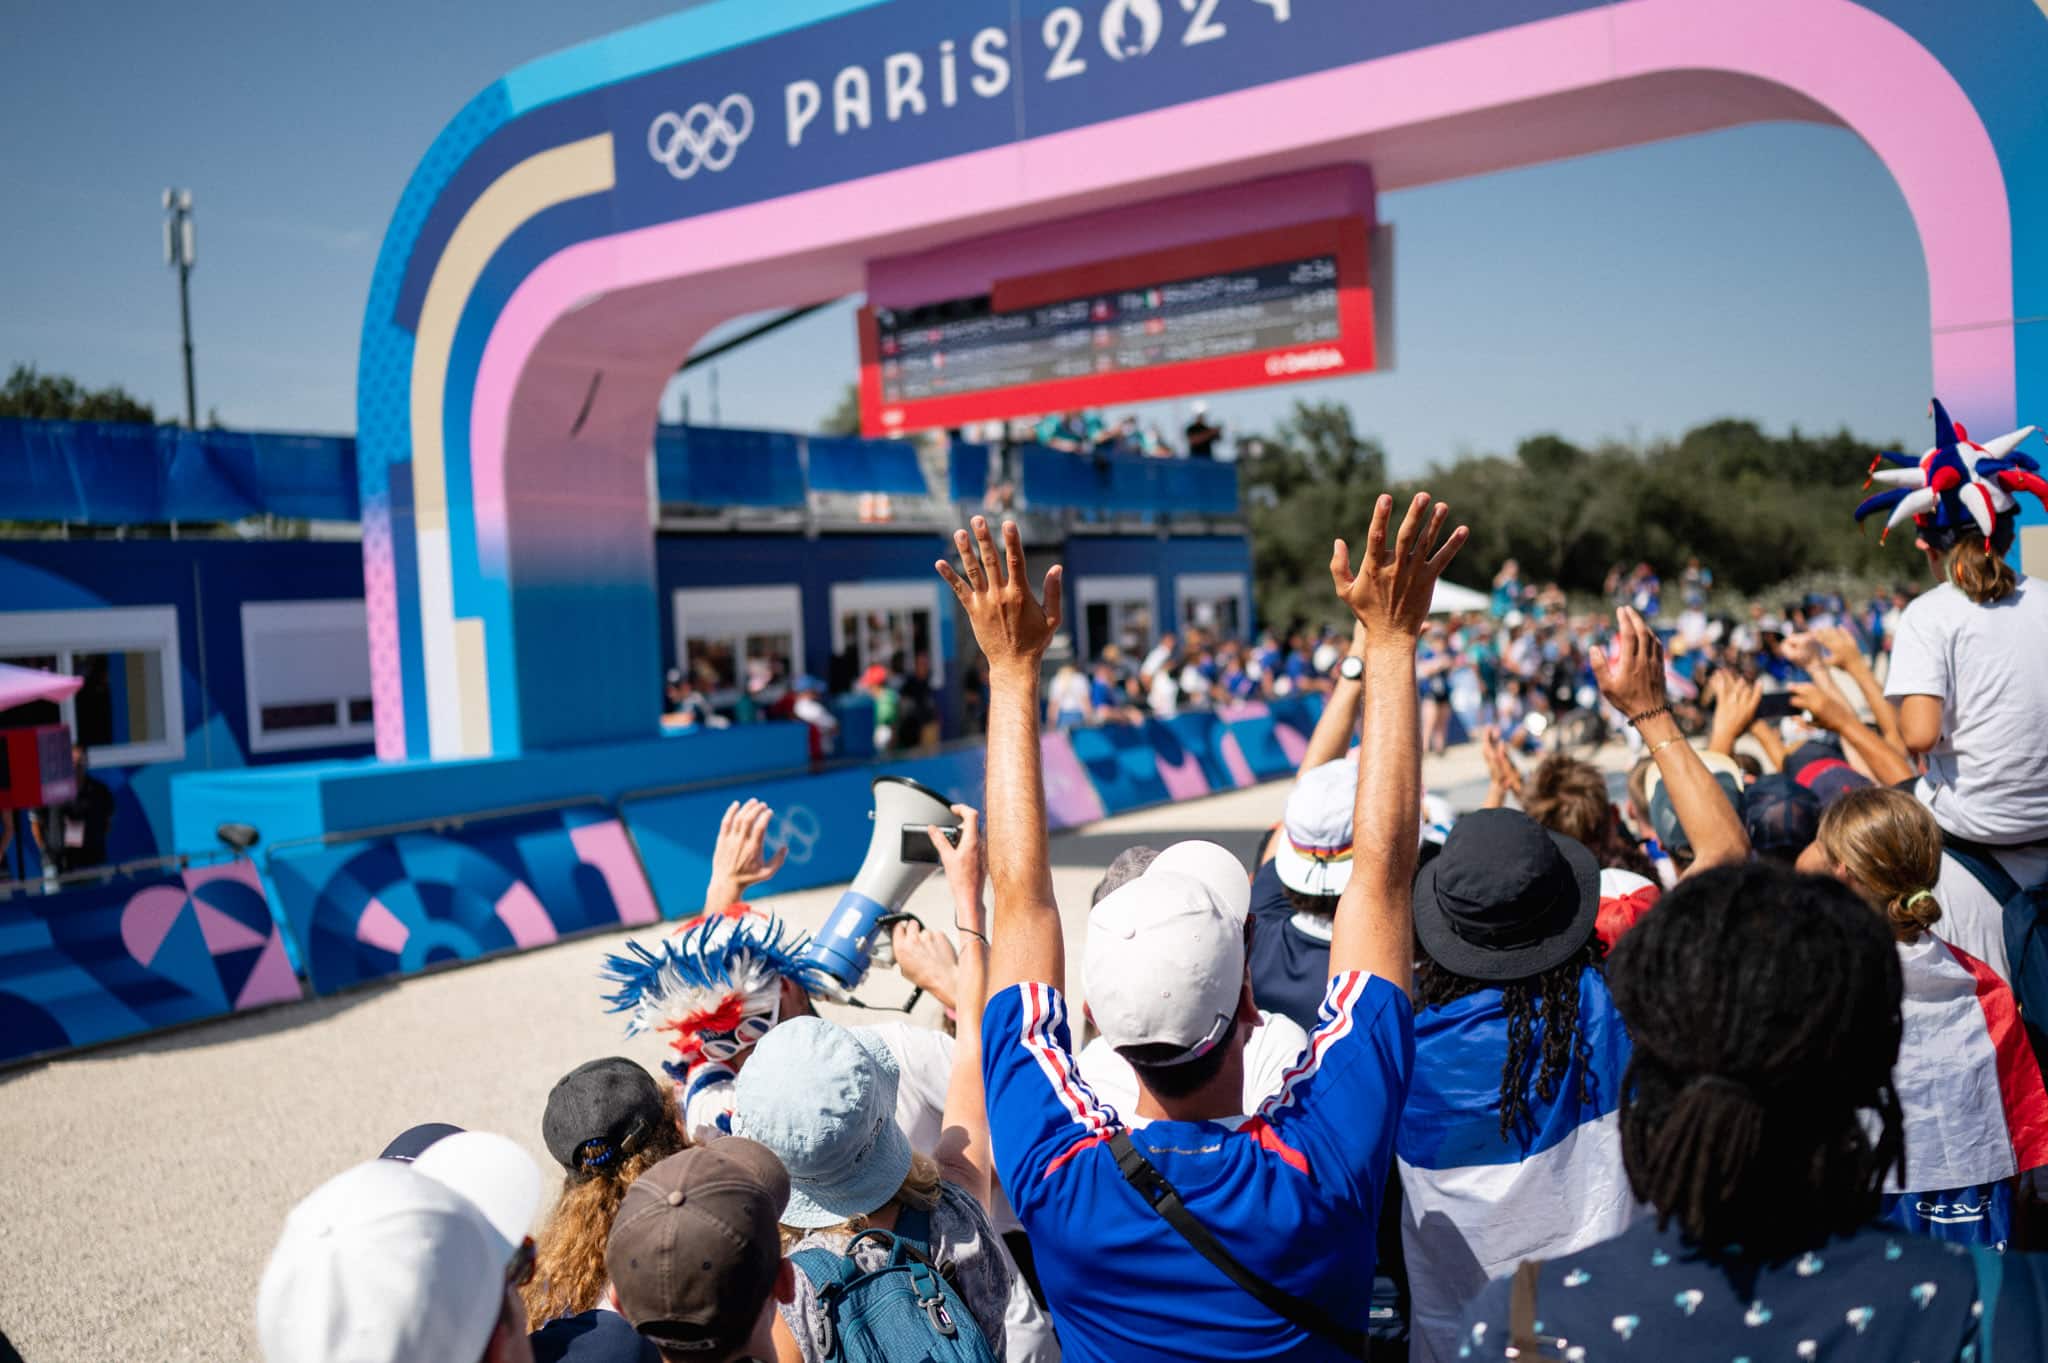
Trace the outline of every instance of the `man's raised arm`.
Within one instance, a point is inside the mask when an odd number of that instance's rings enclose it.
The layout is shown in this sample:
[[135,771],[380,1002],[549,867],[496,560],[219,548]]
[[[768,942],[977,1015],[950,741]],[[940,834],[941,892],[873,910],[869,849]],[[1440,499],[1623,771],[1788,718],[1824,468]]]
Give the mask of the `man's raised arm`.
[[941,560],[935,566],[961,603],[988,664],[990,688],[986,768],[986,857],[993,891],[989,983],[990,995],[1021,982],[1042,982],[1064,991],[1064,944],[1051,876],[1039,735],[1041,660],[1062,619],[1061,567],[1047,570],[1042,604],[1027,587],[1021,538],[1014,522],[1003,523],[1003,548],[995,546],[985,517],[976,516],[971,529],[954,532],[960,570]]
[[1389,551],[1387,532],[1394,503],[1389,495],[1378,498],[1357,573],[1352,575],[1348,548],[1341,540],[1334,543],[1331,569],[1336,591],[1365,631],[1365,707],[1354,818],[1354,869],[1336,908],[1330,955],[1331,974],[1363,970],[1410,991],[1414,956],[1412,897],[1420,824],[1421,782],[1415,656],[1417,638],[1427,616],[1435,582],[1467,540],[1467,528],[1459,526],[1431,553],[1449,513],[1441,503],[1431,515],[1429,494],[1416,494]]

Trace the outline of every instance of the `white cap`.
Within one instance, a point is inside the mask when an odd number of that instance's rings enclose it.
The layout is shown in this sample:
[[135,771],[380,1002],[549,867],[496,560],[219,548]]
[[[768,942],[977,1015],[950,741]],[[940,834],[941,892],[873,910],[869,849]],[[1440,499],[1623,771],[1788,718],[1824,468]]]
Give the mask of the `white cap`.
[[1162,866],[1168,849],[1144,873],[1111,892],[1089,912],[1083,983],[1089,1013],[1112,1048],[1166,1044],[1186,1051],[1185,1060],[1207,1052],[1224,1039],[1234,1019],[1245,978],[1244,916],[1194,873]]
[[515,1248],[529,1235],[542,1198],[542,1178],[538,1166],[517,1143],[500,1134],[465,1130],[442,1138],[415,1157],[412,1167],[459,1193],[482,1212],[510,1249]]
[[1348,883],[1352,869],[1354,810],[1359,779],[1356,757],[1346,757],[1317,766],[1300,776],[1288,798],[1274,856],[1276,872],[1283,885],[1299,894],[1318,897],[1339,895]]
[[1171,870],[1188,875],[1207,886],[1240,927],[1248,916],[1250,904],[1250,879],[1242,863],[1235,855],[1213,841],[1189,840],[1173,844],[1157,854],[1146,871]]
[[316,1189],[289,1214],[261,1281],[257,1306],[258,1334],[266,1363],[415,1363],[419,1360],[467,1360],[481,1357],[503,1312],[511,1247],[471,1201],[407,1163],[379,1159],[347,1170]]

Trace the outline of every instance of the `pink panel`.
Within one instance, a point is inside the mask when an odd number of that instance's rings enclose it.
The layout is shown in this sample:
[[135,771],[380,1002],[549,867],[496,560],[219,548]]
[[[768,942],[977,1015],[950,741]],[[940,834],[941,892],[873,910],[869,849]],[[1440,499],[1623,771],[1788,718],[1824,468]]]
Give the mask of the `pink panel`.
[[1225,730],[1221,735],[1219,745],[1221,758],[1235,785],[1241,789],[1256,784],[1257,778],[1249,763],[1235,734]]
[[401,953],[410,935],[409,929],[379,900],[372,898],[363,911],[356,926],[356,935],[359,941],[395,955]]
[[1372,173],[1365,165],[1347,165],[1272,177],[1221,195],[1206,190],[1001,233],[923,253],[875,261],[869,266],[867,300],[877,307],[900,307],[984,293],[999,279],[1083,265],[1115,256],[1170,248],[1340,216],[1357,216],[1373,223],[1375,207]]
[[195,900],[193,904],[209,954],[217,956],[230,952],[263,947],[269,939],[211,906]]
[[524,948],[550,944],[558,939],[558,934],[543,905],[524,882],[514,881],[501,896],[495,906],[495,914],[506,927],[519,947]]
[[302,994],[280,937],[273,934],[266,949],[256,964],[233,1005],[238,1010],[265,1004],[298,999]]
[[1103,819],[1106,813],[1100,798],[1065,733],[1042,734],[1041,751],[1049,826],[1056,829],[1073,827]]
[[1211,793],[1207,778],[1193,753],[1186,753],[1179,764],[1170,764],[1155,749],[1155,760],[1162,782],[1173,801],[1203,797]]
[[618,820],[573,826],[569,831],[572,843],[582,861],[596,868],[605,879],[622,924],[641,925],[657,921],[660,915],[638,858],[628,841],[625,829]]
[[1268,706],[1262,701],[1246,701],[1229,703],[1219,707],[1216,712],[1219,719],[1227,723],[1232,723],[1269,717],[1270,713]]
[[133,958],[145,968],[149,965],[190,896],[182,888],[160,885],[141,890],[129,900],[122,913],[121,932],[124,943]]
[[1275,739],[1289,763],[1298,767],[1306,755],[1307,747],[1307,738],[1290,726],[1276,723],[1273,729]]

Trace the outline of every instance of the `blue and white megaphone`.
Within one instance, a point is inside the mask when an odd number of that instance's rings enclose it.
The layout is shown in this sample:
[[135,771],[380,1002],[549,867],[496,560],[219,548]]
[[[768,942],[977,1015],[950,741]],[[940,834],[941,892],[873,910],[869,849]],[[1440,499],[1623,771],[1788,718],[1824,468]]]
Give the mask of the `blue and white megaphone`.
[[860,985],[876,955],[893,964],[885,928],[894,922],[907,899],[939,866],[937,850],[931,843],[927,829],[953,830],[954,842],[961,822],[944,796],[906,777],[882,776],[872,782],[874,826],[868,851],[850,887],[842,895],[821,930],[814,935],[804,961],[835,981],[842,995]]

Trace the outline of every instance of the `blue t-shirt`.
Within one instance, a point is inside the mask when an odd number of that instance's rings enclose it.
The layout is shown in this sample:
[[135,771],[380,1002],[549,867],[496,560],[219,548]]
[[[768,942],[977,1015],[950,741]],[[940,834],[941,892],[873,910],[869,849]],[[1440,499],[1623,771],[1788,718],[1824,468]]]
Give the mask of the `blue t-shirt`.
[[[1341,1359],[1344,1353],[1270,1312],[1202,1257],[1126,1183],[1106,1142],[1127,1120],[1094,1096],[1072,1061],[1065,1000],[1050,985],[1031,983],[1005,989],[989,1002],[984,1021],[984,1066],[997,1172],[1032,1243],[1040,1277],[1068,1363],[1122,1363],[1154,1359]],[[1333,978],[1310,1046],[1260,1112],[1234,1123],[1154,1121],[1132,1130],[1133,1143],[1182,1194],[1187,1206],[1250,1269],[1362,1331],[1368,1326],[1376,1218],[1413,1059],[1412,1013],[1405,993],[1382,979],[1355,972]]]
[[1255,1003],[1261,1010],[1283,1014],[1308,1031],[1314,1030],[1330,976],[1328,936],[1312,936],[1294,923],[1295,910],[1279,879],[1276,862],[1268,860],[1253,877],[1250,910],[1253,924],[1248,963]]
[[661,1363],[661,1355],[652,1341],[640,1336],[620,1314],[604,1309],[595,1309],[552,1321],[529,1337],[535,1363]]
[[[1871,1363],[1955,1363],[1983,1357],[1978,1332],[1990,1323],[1997,1362],[2041,1357],[2044,1300],[2048,1302],[2048,1255],[1985,1255],[1984,1270],[1996,1279],[1980,1312],[1979,1267],[1965,1248],[1874,1226],[1828,1240],[1808,1252],[1771,1265],[1709,1256],[1686,1243],[1675,1224],[1661,1232],[1652,1217],[1610,1240],[1542,1264],[1534,1314],[1538,1335],[1567,1340],[1567,1357],[1589,1363],[1642,1359],[1658,1363],[1690,1363],[1694,1360],[1855,1360]],[[1489,1283],[1467,1316],[1460,1357],[1481,1360],[1508,1357],[1511,1274]]]

